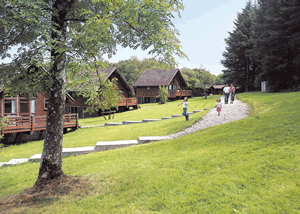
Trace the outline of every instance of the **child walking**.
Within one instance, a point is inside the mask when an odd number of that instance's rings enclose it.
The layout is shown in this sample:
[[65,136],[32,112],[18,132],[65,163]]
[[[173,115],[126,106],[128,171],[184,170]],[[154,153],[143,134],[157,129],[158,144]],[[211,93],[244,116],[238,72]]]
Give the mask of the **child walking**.
[[220,114],[222,107],[221,99],[217,99],[216,109],[218,113],[218,116],[220,116]]
[[182,104],[183,104],[183,111],[182,115],[186,117],[186,121],[189,121],[189,114],[185,113],[187,112],[188,99],[186,96],[183,101],[183,103],[182,101],[179,105],[178,103],[178,106]]

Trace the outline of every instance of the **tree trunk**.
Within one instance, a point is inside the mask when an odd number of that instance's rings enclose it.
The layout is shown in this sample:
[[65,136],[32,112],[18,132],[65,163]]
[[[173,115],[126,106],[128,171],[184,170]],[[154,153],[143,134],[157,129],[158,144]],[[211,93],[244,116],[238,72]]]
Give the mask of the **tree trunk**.
[[52,27],[57,30],[52,32],[51,36],[53,40],[51,54],[52,63],[50,72],[52,84],[50,91],[49,105],[47,115],[46,132],[40,166],[38,178],[35,185],[39,186],[45,184],[46,181],[54,179],[63,175],[62,166],[62,153],[63,131],[63,119],[65,106],[66,92],[64,88],[65,77],[66,75],[65,69],[66,63],[66,52],[65,47],[67,23],[64,21],[68,11],[69,6],[70,6],[68,2],[63,0],[56,0],[53,4],[53,9],[57,11],[57,13],[53,12],[52,19]]

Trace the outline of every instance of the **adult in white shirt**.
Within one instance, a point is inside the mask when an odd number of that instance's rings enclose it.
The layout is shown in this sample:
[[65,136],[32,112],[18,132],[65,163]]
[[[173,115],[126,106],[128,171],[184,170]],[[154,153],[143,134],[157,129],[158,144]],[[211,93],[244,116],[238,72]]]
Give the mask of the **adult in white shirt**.
[[228,104],[228,100],[230,91],[230,88],[227,83],[223,90],[223,97],[225,94],[225,104]]

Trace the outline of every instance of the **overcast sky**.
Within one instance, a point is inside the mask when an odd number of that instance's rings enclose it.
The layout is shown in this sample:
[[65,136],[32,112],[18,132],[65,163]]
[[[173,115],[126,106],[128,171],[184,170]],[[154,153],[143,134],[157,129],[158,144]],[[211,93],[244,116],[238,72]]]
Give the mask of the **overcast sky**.
[[[233,23],[237,17],[237,13],[242,11],[242,10],[246,5],[247,0],[213,0],[209,1],[197,0],[182,0],[185,8],[181,13],[182,18],[176,18],[173,22],[180,33],[179,39],[180,39],[183,52],[188,56],[189,60],[177,58],[176,59],[179,64],[179,68],[183,67],[187,67],[191,69],[200,67],[200,64],[209,71],[214,74],[220,74],[223,68],[219,61],[222,59],[222,53],[225,49],[225,45],[224,38],[228,37],[228,30],[230,33],[233,29]],[[120,47],[117,47],[117,53],[108,61],[115,62],[128,59],[132,56],[136,56],[139,58],[147,58],[151,57],[147,51],[124,49]],[[9,62],[9,59],[4,61],[0,60],[0,62]]]

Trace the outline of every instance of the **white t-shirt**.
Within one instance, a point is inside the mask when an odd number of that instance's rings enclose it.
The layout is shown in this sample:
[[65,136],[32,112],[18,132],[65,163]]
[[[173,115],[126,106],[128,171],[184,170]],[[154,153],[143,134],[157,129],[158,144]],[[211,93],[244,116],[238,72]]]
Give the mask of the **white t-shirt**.
[[222,103],[221,102],[217,102],[216,107],[218,108],[222,108]]
[[188,102],[183,102],[183,108],[187,108]]
[[223,93],[229,93],[230,91],[230,87],[226,86],[228,87],[224,87],[223,91],[225,92]]

